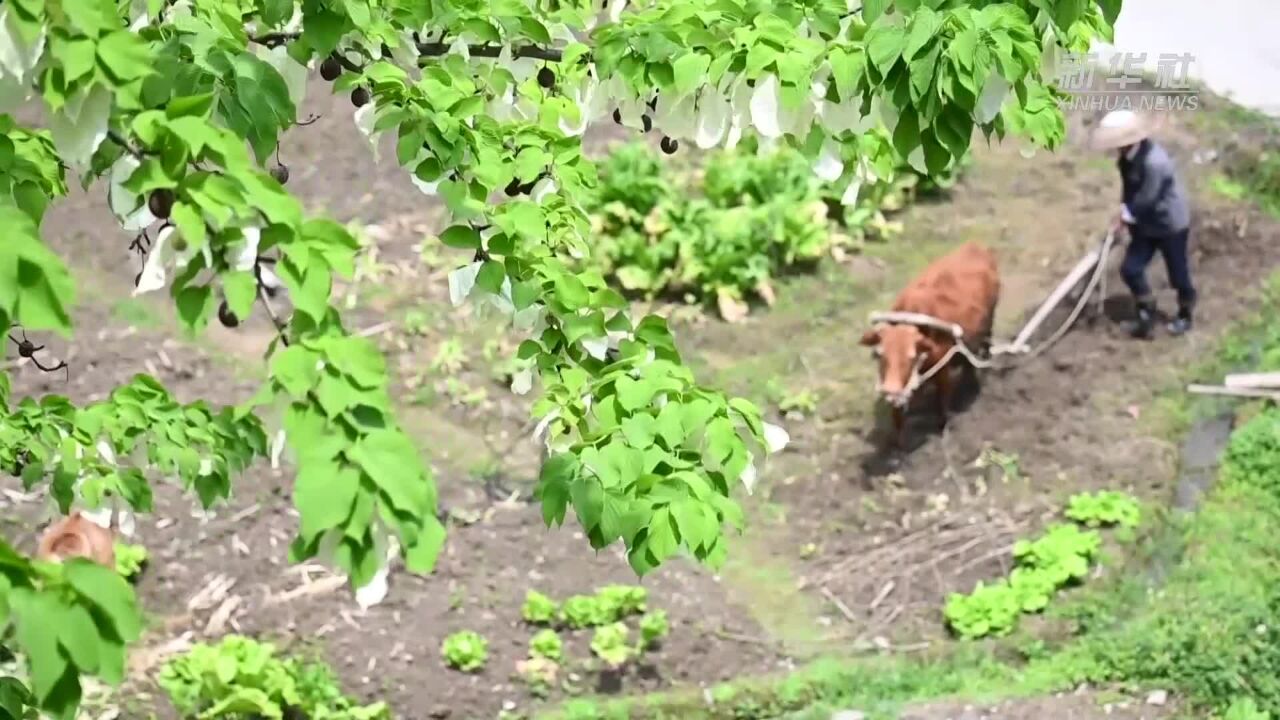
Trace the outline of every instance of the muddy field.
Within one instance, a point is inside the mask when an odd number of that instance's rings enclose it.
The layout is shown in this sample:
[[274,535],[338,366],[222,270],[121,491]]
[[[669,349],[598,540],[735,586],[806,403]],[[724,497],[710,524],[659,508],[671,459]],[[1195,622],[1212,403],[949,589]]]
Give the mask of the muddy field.
[[[815,392],[820,402],[814,416],[783,418],[794,444],[767,468],[748,534],[736,543],[721,575],[677,561],[644,579],[652,607],[668,610],[673,632],[661,650],[618,682],[569,666],[554,699],[575,692],[633,693],[784,669],[815,654],[873,647],[923,650],[946,641],[940,614],[945,595],[1001,573],[1013,540],[1036,531],[1074,491],[1110,486],[1160,500],[1169,494],[1174,452],[1147,419],[1174,372],[1205,352],[1226,322],[1249,311],[1248,293],[1280,257],[1275,222],[1209,193],[1208,178],[1221,168],[1192,161],[1227,142],[1205,119],[1179,116],[1165,136],[1197,196],[1193,269],[1202,298],[1195,331],[1187,338],[1131,342],[1120,325],[1128,311],[1112,254],[1107,301],[1050,351],[1009,370],[984,373],[982,388],[942,435],[932,431],[927,397],[912,430],[915,445],[906,457],[880,453],[870,358],[856,342],[869,311],[883,309],[909,274],[955,243],[976,239],[997,248],[1003,285],[995,334],[1007,339],[1063,273],[1095,243],[1116,205],[1119,184],[1109,160],[1079,151],[1079,123],[1061,153],[1026,156],[1013,144],[977,151],[973,169],[945,200],[917,205],[904,213],[905,237],[782,286],[778,305],[737,326],[677,311],[677,340],[706,381],[765,401],[768,383]],[[449,307],[444,277],[455,257],[420,244],[439,227],[439,209],[413,187],[388,146],[376,165],[351,120],[349,103],[316,82],[307,110],[323,117],[286,138],[280,157],[291,169],[290,187],[314,210],[363,225],[379,251],[352,288],[349,324],[379,338],[397,369],[403,417],[435,467],[443,501],[454,517],[438,572],[424,579],[396,572],[387,601],[364,612],[319,569],[290,567],[285,554],[294,526],[287,469],[256,468],[236,483],[232,503],[206,518],[174,487],[157,488],[156,513],[138,525],[153,558],[139,591],[155,625],[133,660],[136,684],[128,702],[150,707],[146,674],[168,649],[229,631],[264,636],[291,650],[319,649],[359,697],[387,700],[403,717],[492,718],[501,708],[528,710],[539,704],[512,675],[531,634],[519,621],[519,607],[528,588],[559,598],[634,578],[619,552],[593,554],[573,524],[549,531],[525,498],[537,467],[525,400],[504,390],[500,360],[515,349],[511,339]],[[201,396],[219,404],[244,399],[255,390],[270,326],[260,317],[234,331],[215,327],[200,341],[179,340],[165,298],[129,298],[138,264],[97,191],[62,203],[46,221],[45,234],[82,278],[74,344],[49,343],[72,367],[69,383],[20,365],[13,382],[18,393],[65,392],[78,401],[97,399],[136,372],[152,372],[184,401]],[[474,677],[444,669],[438,650],[443,637],[462,628],[490,638],[490,664]],[[11,536],[34,545],[33,504],[10,499]],[[1173,301],[1158,260],[1150,275],[1167,311]],[[568,644],[570,658],[589,658],[585,633]]]

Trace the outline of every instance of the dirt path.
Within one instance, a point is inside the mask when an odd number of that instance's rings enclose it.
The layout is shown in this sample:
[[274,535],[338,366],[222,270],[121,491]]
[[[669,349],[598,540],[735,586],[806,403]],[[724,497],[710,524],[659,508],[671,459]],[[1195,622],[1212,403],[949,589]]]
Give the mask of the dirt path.
[[[1128,409],[1144,414],[1171,372],[1209,347],[1222,323],[1249,310],[1241,297],[1280,257],[1274,223],[1204,198],[1197,215],[1195,272],[1204,298],[1200,328],[1188,339],[1130,343],[1108,319],[1071,334],[1051,353],[1003,376],[989,376],[979,397],[942,438],[933,436],[896,466],[876,459],[870,434],[870,365],[853,342],[868,309],[877,309],[912,269],[951,244],[974,238],[997,246],[1005,278],[997,333],[1004,335],[1086,248],[1113,205],[1116,183],[1106,162],[1068,153],[1027,159],[1008,146],[980,152],[975,170],[947,203],[923,205],[906,213],[907,236],[892,246],[787,285],[778,307],[742,326],[680,323],[679,341],[707,379],[762,398],[765,380],[817,389],[822,400],[816,417],[788,421],[794,449],[768,468],[766,495],[721,577],[677,561],[644,581],[655,606],[670,612],[673,635],[662,651],[615,686],[601,686],[587,665],[568,667],[557,695],[706,684],[787,666],[816,652],[846,649],[854,638],[881,635],[903,642],[940,639],[939,609],[946,594],[998,573],[1009,542],[1040,524],[1069,492],[1092,487],[1128,487],[1157,498],[1169,488],[1171,454]],[[535,507],[491,503],[480,480],[497,479],[517,489],[531,480],[533,446],[520,440],[527,402],[504,391],[479,346],[489,340],[497,357],[506,339],[447,307],[442,274],[450,259],[420,263],[418,245],[437,225],[438,212],[390,162],[375,166],[349,118],[351,107],[316,84],[307,110],[325,117],[286,139],[281,157],[292,167],[290,187],[314,208],[360,224],[380,243],[379,267],[357,289],[354,326],[392,325],[377,336],[397,366],[405,420],[434,464],[445,502],[459,512],[437,574],[425,579],[397,573],[387,602],[362,613],[346,593],[322,590],[324,573],[289,567],[284,557],[297,519],[290,508],[288,471],[257,468],[235,483],[234,501],[211,518],[193,517],[191,498],[168,486],[157,489],[157,511],[139,529],[156,560],[139,587],[145,607],[163,619],[151,641],[235,631],[268,636],[293,649],[318,647],[334,664],[353,693],[386,701],[409,717],[493,717],[500,708],[537,705],[511,675],[531,632],[517,623],[525,590],[535,589],[560,597],[635,578],[614,551],[592,556],[578,532],[545,530]],[[234,403],[254,392],[268,329],[261,317],[234,332],[215,329],[201,345],[171,341],[170,307],[126,299],[137,266],[99,197],[78,194],[51,213],[45,234],[85,277],[73,349],[52,343],[74,366],[69,386],[24,367],[15,375],[15,393],[67,392],[76,400],[94,399],[138,371],[152,372],[182,398]],[[438,650],[442,637],[458,629],[477,630],[490,639],[490,665],[476,676],[445,671]],[[1020,478],[1004,481],[1001,471],[969,467],[988,442],[1018,463]],[[1188,159],[1199,146],[1191,127],[1178,127],[1173,149],[1201,191],[1210,168],[1192,167]],[[470,352],[454,373],[431,369],[440,347],[455,339]],[[588,634],[570,639],[569,656],[588,659]],[[201,598],[222,576],[235,584]],[[5,513],[29,518],[34,509],[24,505]],[[30,546],[35,528],[27,521],[21,541]]]

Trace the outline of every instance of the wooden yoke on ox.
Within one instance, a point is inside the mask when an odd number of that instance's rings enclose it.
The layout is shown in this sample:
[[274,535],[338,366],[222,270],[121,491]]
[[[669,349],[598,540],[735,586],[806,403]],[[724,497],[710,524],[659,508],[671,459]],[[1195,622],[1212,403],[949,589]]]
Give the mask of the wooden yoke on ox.
[[41,537],[36,555],[38,559],[53,562],[60,562],[71,557],[84,557],[110,568],[115,567],[114,544],[114,534],[111,529],[102,527],[84,517],[77,511],[49,526]]

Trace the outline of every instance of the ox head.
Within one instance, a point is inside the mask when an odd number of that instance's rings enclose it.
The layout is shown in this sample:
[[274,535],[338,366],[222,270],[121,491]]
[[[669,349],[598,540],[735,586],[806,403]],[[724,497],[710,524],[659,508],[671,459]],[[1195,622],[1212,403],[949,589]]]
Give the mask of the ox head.
[[909,398],[907,390],[913,374],[921,360],[932,350],[932,342],[916,325],[877,323],[861,337],[860,344],[872,348],[879,365],[877,390],[891,404],[898,407],[905,405]]

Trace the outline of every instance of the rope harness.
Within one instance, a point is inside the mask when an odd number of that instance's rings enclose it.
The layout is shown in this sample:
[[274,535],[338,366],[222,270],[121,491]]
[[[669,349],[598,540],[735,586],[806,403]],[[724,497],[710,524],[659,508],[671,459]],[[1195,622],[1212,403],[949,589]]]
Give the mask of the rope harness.
[[920,373],[925,359],[924,355],[918,356],[913,365],[910,379],[901,395],[903,404],[908,403],[916,390],[947,365],[956,354],[960,354],[976,369],[986,369],[994,366],[994,360],[999,356],[1017,355],[1026,360],[1036,357],[1057,342],[1077,320],[1099,283],[1103,283],[1098,303],[1100,313],[1105,299],[1105,264],[1114,243],[1114,234],[1109,231],[1102,243],[1098,260],[1090,278],[1074,309],[1063,323],[1044,343],[1033,349],[1024,344],[1002,343],[992,345],[988,359],[982,359],[964,343],[963,330],[959,325],[926,314],[907,312],[874,312],[869,315],[869,323],[906,324],[940,331],[951,335],[953,343],[948,352],[926,372]]

